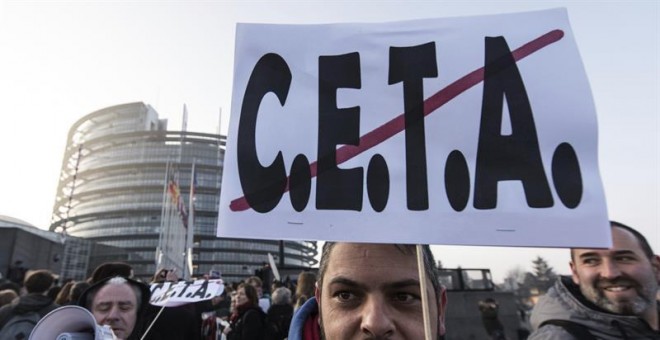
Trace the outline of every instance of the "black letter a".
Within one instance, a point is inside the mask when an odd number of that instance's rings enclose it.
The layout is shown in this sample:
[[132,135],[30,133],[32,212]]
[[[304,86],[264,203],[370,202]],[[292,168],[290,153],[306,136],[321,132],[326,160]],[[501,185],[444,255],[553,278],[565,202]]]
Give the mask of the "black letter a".
[[[485,42],[485,63],[482,110],[476,166],[474,206],[477,209],[495,209],[497,202],[497,186],[499,181],[518,180],[522,182],[528,206],[536,208],[551,207],[554,203],[543,167],[532,112],[523,82],[513,57],[503,37],[487,38]],[[503,100],[505,95],[509,109],[511,126],[511,135],[501,135]]]

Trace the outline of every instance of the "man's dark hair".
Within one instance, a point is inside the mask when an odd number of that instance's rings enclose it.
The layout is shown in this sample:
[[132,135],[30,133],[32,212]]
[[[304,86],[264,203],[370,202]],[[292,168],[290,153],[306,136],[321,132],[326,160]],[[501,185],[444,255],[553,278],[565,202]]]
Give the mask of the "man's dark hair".
[[611,227],[617,227],[628,231],[634,235],[638,241],[645,255],[650,259],[654,257],[654,253],[650,245],[645,237],[639,232],[631,227],[619,222],[615,221],[610,221]]
[[105,279],[117,276],[120,276],[126,278],[130,278],[132,273],[132,268],[129,264],[122,262],[106,262],[96,267],[89,281],[90,284],[94,284]]
[[[637,240],[643,252],[648,259],[652,259],[654,257],[654,253],[650,245],[645,237],[639,232],[633,228],[622,223],[615,221],[610,221],[610,228],[619,228],[627,231],[631,233]],[[571,248],[571,258],[573,261],[575,260],[574,255],[574,249],[576,248]]]
[[43,293],[49,290],[53,284],[55,280],[54,275],[48,270],[37,270],[29,273],[26,277],[24,281],[24,286],[28,293]]
[[[424,268],[426,275],[431,281],[436,297],[438,303],[440,300],[441,286],[439,280],[439,273],[435,265],[435,260],[429,245],[422,245],[423,252]],[[326,242],[323,246],[318,275],[318,284],[319,290],[322,286],[324,276],[328,266],[329,260],[332,250],[337,243],[338,242]],[[398,244],[391,244],[403,253],[408,255],[412,255],[416,254],[416,245]]]

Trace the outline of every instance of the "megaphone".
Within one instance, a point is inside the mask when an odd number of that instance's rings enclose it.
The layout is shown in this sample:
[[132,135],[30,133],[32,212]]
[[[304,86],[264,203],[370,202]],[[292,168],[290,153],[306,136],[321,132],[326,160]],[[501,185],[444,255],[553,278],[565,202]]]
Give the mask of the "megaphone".
[[69,305],[60,307],[52,311],[42,318],[35,326],[30,335],[29,340],[112,340],[117,339],[108,325],[102,326],[97,324],[93,315],[86,309],[79,306]]

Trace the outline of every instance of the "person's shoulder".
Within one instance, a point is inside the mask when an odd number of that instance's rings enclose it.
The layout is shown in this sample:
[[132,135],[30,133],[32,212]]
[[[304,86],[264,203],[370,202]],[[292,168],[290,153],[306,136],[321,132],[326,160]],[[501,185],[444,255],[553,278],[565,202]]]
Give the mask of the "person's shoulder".
[[530,340],[581,340],[576,338],[567,331],[563,327],[551,324],[543,325],[533,332],[530,335],[527,339]]

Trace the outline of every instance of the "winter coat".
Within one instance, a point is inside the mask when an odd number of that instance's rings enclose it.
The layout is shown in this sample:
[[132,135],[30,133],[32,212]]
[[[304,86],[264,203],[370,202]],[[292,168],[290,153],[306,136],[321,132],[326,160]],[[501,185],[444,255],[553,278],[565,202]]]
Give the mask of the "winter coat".
[[576,338],[559,325],[545,325],[538,327],[547,320],[566,320],[582,325],[587,328],[592,335],[598,339],[610,340],[631,339],[660,339],[660,333],[652,329],[645,320],[638,317],[616,314],[603,310],[587,300],[581,293],[578,285],[574,284],[569,276],[561,276],[553,287],[540,299],[532,311],[531,322],[534,331],[527,340],[572,340]]
[[230,323],[231,330],[227,335],[227,340],[259,340],[263,338],[265,327],[265,314],[259,306],[252,306],[240,312],[238,318]]
[[320,340],[320,330],[318,321],[319,319],[317,300],[313,297],[305,302],[301,307],[296,310],[293,316],[289,330],[288,340]]
[[42,317],[59,306],[60,305],[55,304],[51,298],[39,293],[32,293],[20,297],[11,303],[0,308],[0,329],[15,315],[23,314],[34,311],[38,312]]

